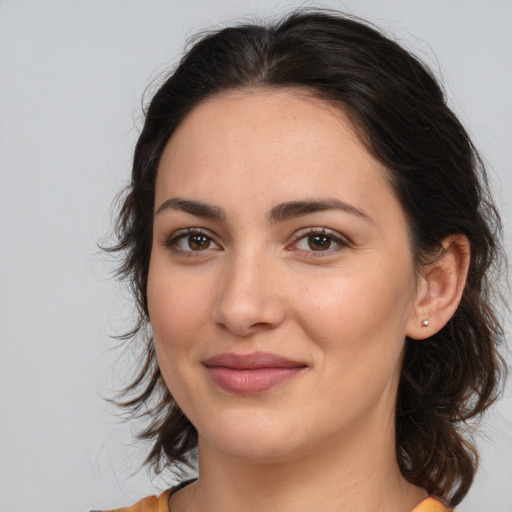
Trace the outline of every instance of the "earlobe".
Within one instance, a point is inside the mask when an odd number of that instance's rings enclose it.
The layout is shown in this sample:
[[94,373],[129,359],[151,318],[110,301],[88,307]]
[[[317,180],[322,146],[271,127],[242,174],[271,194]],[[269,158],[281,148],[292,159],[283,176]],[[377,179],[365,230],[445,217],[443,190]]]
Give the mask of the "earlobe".
[[465,285],[470,261],[470,242],[464,235],[458,234],[450,236],[443,240],[442,249],[433,261],[425,265],[417,293],[416,300],[411,313],[407,327],[407,336],[418,340],[428,338],[443,328],[455,312],[460,302]]

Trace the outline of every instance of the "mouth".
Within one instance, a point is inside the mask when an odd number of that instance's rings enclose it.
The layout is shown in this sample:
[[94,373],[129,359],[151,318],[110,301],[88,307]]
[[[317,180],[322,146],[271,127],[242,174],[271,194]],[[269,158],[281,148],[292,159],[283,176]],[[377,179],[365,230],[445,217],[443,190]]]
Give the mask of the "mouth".
[[261,393],[295,377],[305,369],[307,365],[275,354],[263,352],[258,352],[251,354],[224,353],[211,357],[203,362],[213,382],[222,389],[231,393],[240,394],[252,394]]

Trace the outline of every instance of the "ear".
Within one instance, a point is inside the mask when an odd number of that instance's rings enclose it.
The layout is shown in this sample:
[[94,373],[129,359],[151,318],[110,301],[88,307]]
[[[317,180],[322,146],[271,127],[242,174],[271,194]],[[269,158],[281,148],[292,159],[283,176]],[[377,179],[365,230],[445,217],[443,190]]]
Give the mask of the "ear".
[[460,302],[466,281],[470,260],[470,242],[464,235],[458,234],[450,236],[443,240],[439,255],[432,262],[425,265],[417,283],[417,294],[407,326],[407,336],[414,339],[424,339],[431,336],[443,328],[455,312]]

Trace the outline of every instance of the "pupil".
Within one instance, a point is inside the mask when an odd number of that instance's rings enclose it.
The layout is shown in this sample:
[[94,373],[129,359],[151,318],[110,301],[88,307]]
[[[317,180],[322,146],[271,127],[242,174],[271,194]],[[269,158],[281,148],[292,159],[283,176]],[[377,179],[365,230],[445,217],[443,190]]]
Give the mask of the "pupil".
[[330,239],[328,236],[322,235],[313,235],[309,237],[308,243],[309,247],[313,250],[325,250],[329,248],[330,244]]
[[208,248],[210,244],[208,237],[207,237],[203,235],[191,235],[189,238],[189,245],[191,249],[196,250],[203,250]]

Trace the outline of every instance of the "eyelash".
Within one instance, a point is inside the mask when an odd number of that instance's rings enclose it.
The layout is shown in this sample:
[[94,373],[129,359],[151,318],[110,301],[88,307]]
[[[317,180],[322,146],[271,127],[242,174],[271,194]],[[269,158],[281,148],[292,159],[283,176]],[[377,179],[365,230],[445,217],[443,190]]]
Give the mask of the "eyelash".
[[[214,239],[209,232],[203,229],[199,228],[187,228],[173,233],[171,235],[164,243],[164,245],[174,252],[188,257],[192,257],[203,252],[204,251],[198,250],[197,251],[191,250],[185,250],[178,247],[177,245],[180,241],[193,236],[202,236],[206,238],[213,243],[218,246]],[[207,251],[209,248],[203,250]]]
[[[310,249],[297,249],[311,257],[320,257],[331,254],[351,245],[349,241],[335,232],[323,227],[311,227],[299,231],[293,235],[295,239],[293,243],[287,246],[287,248],[295,246],[301,241],[314,236],[327,238],[331,244],[336,244],[334,248],[329,246],[327,249],[317,251]],[[177,246],[179,242],[193,236],[201,236],[206,238],[209,242],[219,246],[209,232],[200,228],[187,228],[173,233],[163,244],[174,252],[187,257],[193,257],[198,255],[203,252],[211,250],[209,247],[203,250],[182,249]]]
[[334,247],[328,247],[327,249],[315,251],[310,248],[308,249],[298,249],[313,257],[320,257],[332,254],[351,245],[349,241],[335,232],[323,227],[309,227],[294,234],[295,242],[291,245],[297,245],[301,240],[306,240],[310,237],[316,236],[319,237],[324,237],[330,240],[330,242],[337,245]]

